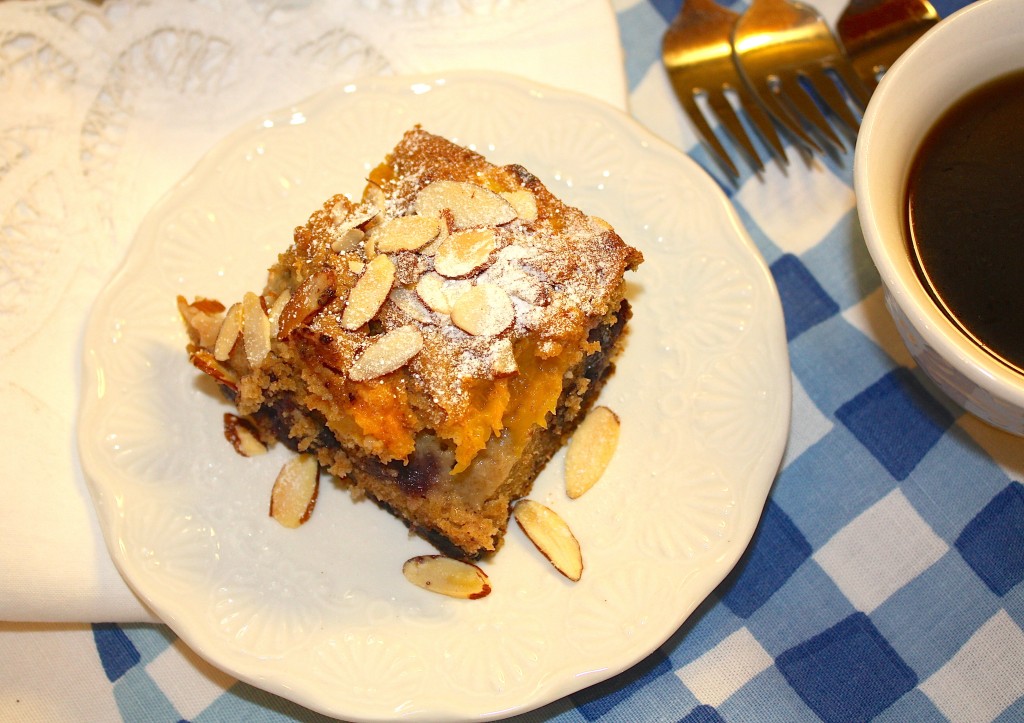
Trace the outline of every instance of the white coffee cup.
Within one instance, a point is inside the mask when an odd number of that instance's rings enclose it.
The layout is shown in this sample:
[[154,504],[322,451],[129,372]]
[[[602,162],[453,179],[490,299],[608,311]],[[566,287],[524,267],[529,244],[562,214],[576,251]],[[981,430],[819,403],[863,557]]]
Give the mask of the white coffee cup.
[[886,302],[901,335],[916,363],[949,397],[982,420],[1018,435],[1024,435],[1024,376],[992,357],[961,332],[932,300],[911,264],[905,234],[906,186],[910,165],[924,136],[943,112],[973,89],[1000,76],[1024,68],[1024,0],[981,0],[946,18],[930,30],[889,69],[869,103],[857,141],[854,170],[858,212],[868,250],[881,276]]

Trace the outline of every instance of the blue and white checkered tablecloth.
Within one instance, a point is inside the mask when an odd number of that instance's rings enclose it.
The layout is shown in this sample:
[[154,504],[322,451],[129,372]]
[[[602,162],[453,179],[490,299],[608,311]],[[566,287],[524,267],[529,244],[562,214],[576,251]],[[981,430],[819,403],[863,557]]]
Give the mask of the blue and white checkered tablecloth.
[[[1024,442],[983,425],[941,398],[914,366],[884,308],[880,284],[860,237],[852,185],[852,152],[838,159],[792,164],[786,175],[773,164],[762,179],[748,174],[736,187],[722,184],[775,277],[784,308],[794,387],[792,430],[784,461],[754,540],[736,569],[673,637],[629,672],[521,717],[530,721],[945,721],[1024,721]],[[95,655],[80,661],[88,685],[109,686],[122,718],[129,721],[315,721],[319,715],[231,679],[204,663],[163,626],[99,624],[67,632],[68,637],[91,636]],[[659,59],[660,37],[679,6],[678,0],[616,0],[634,117],[715,172],[670,93]],[[943,17],[960,6],[953,0],[936,4]],[[57,643],[42,656],[62,654]]]

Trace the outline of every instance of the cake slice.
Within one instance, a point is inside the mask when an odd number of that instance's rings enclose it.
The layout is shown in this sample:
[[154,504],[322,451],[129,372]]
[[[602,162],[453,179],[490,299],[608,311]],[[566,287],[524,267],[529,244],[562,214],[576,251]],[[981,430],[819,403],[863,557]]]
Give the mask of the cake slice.
[[209,299],[178,300],[190,334],[189,354],[196,367],[215,377],[230,400],[264,439],[278,439],[298,451],[315,455],[321,466],[361,496],[369,497],[448,555],[470,560],[497,550],[506,531],[512,502],[528,494],[537,475],[583,417],[610,373],[631,310],[625,298],[624,271],[636,268],[643,256],[623,241],[608,224],[560,201],[533,175],[519,165],[496,166],[477,153],[415,127],[371,174],[360,201],[335,195],[294,232],[294,242],[271,268],[262,294],[251,293],[229,308]]

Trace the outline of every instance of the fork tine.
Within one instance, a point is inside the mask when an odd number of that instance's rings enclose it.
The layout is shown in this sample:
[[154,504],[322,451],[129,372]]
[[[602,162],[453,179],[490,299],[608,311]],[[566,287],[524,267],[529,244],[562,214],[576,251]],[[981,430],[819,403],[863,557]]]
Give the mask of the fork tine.
[[786,131],[813,152],[824,153],[823,148],[809,135],[803,129],[800,123],[791,110],[781,103],[775,92],[766,84],[761,84],[748,77],[746,80],[751,91],[778,121]]
[[[683,108],[704,144],[716,156],[720,166],[728,172],[734,181],[739,178],[739,171],[712,127],[710,121],[695,101],[698,96],[704,96],[713,114],[722,127],[735,141],[757,171],[763,170],[763,162],[748,134],[723,93],[723,89],[743,86],[732,58],[731,31],[739,14],[719,5],[713,0],[685,0],[663,37],[662,58],[672,86]],[[773,148],[782,145],[768,136]]]
[[758,153],[731,105],[726,98],[721,88],[714,92],[709,92],[707,96],[708,104],[726,130],[749,157],[758,172],[763,171],[763,164]]
[[845,96],[840,91],[832,77],[821,68],[813,69],[809,68],[807,74],[808,79],[818,94],[832,113],[839,117],[848,128],[855,133],[859,127],[859,122],[850,109]]
[[814,100],[800,83],[796,74],[787,74],[780,76],[780,91],[793,105],[808,124],[822,135],[831,143],[840,150],[845,150],[845,145],[834,131]]
[[775,155],[784,165],[788,163],[787,155],[772,121],[761,104],[754,96],[746,84],[741,80],[734,89],[743,108],[752,124],[756,127],[761,136],[769,143]]
[[866,108],[873,88],[866,87],[864,81],[858,74],[850,62],[843,60],[833,65],[833,69],[840,79],[851,93],[859,104],[862,110]]
[[682,89],[676,88],[676,93],[684,110],[694,125],[702,141],[711,149],[717,160],[727,171],[733,180],[738,179],[740,175],[738,170],[712,129],[689,89]]

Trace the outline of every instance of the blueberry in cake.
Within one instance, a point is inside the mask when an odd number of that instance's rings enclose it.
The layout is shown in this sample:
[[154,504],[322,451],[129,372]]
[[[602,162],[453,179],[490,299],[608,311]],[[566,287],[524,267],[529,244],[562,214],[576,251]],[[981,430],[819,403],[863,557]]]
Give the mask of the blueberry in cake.
[[294,232],[294,243],[274,263],[262,294],[249,293],[229,308],[207,298],[178,302],[190,334],[189,353],[194,366],[213,376],[244,419],[265,439],[275,439],[310,455],[358,496],[368,496],[448,555],[470,560],[497,550],[507,527],[511,503],[528,494],[536,476],[585,415],[613,367],[630,312],[623,276],[642,262],[642,254],[625,243],[608,224],[560,201],[531,173],[519,165],[498,167],[479,154],[415,126],[370,175],[361,200],[336,195]]

